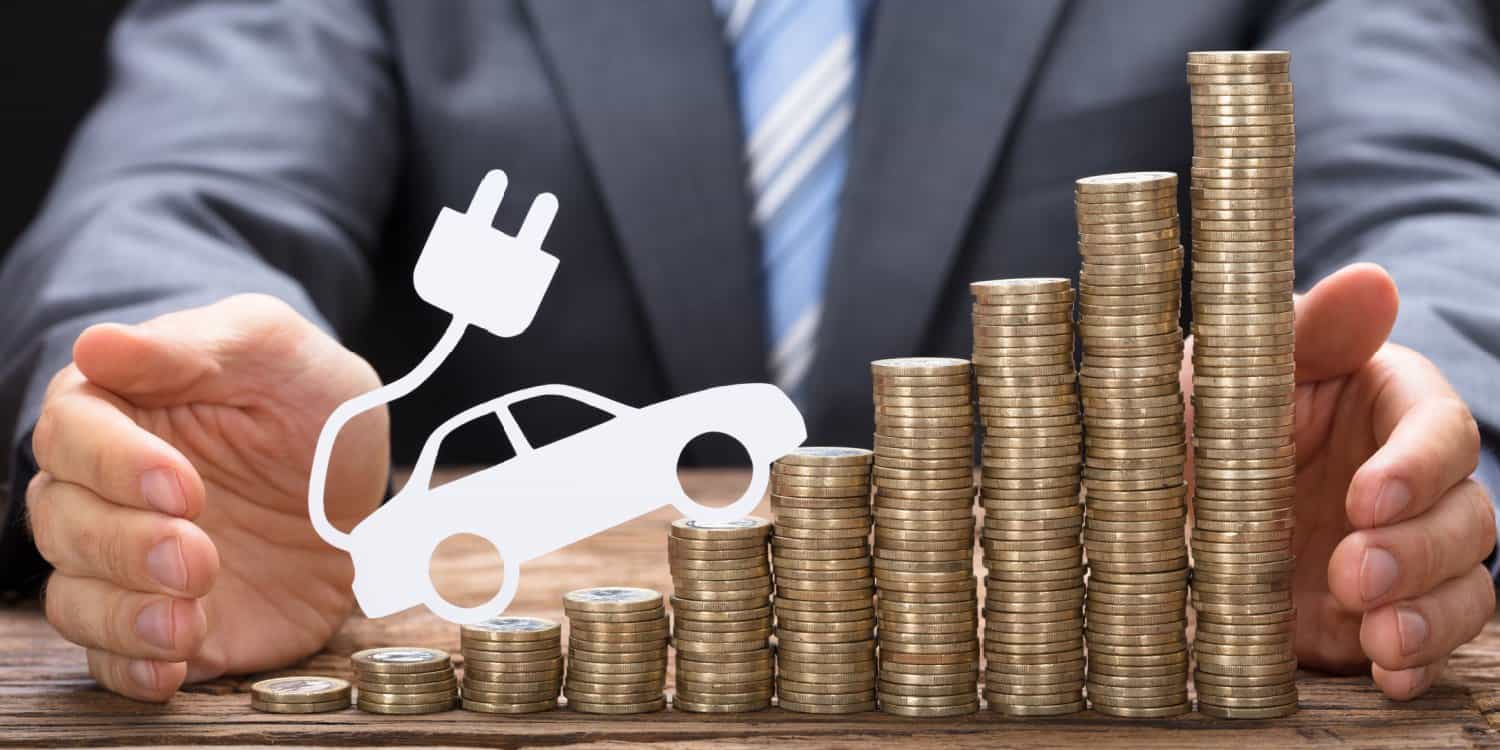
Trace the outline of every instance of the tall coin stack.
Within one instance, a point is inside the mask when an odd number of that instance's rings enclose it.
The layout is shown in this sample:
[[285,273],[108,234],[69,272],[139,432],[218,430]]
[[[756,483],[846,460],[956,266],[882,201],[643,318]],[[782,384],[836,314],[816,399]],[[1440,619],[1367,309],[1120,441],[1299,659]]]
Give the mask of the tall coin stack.
[[462,705],[466,710],[499,714],[519,714],[543,711],[557,707],[563,672],[560,624],[552,620],[533,617],[503,616],[460,627],[461,649],[464,659],[464,672],[462,684]]
[[777,588],[775,599],[779,704],[782,709],[807,713],[842,714],[876,709],[875,608],[869,537],[871,527],[870,480],[872,453],[864,449],[832,447],[802,447],[776,461],[772,468],[773,566]]
[[771,527],[765,519],[751,517],[720,523],[678,520],[671,525],[668,551],[674,587],[673,606],[673,642],[677,651],[673,708],[694,712],[741,712],[761,710],[770,707],[773,689],[773,657],[769,640],[773,628],[769,600],[772,584],[767,548]]
[[945,358],[906,358],[873,361],[875,425],[873,469],[874,569],[878,595],[879,701],[884,712],[905,716],[934,717],[959,715],[978,711],[977,581],[973,572],[974,515],[973,438],[974,412],[971,400],[971,372],[968,360]]
[[1197,613],[1195,681],[1201,713],[1223,718],[1271,718],[1297,711],[1296,662],[1293,645],[1296,615],[1291,596],[1294,470],[1293,210],[1294,116],[1289,53],[1280,51],[1190,52],[1188,62],[1194,147],[1192,171],[1195,491],[1192,542],[1195,564],[1193,597]]
[[1184,341],[1179,319],[1183,259],[1177,211],[1178,176],[1168,171],[1099,175],[1078,180],[1075,194],[1081,253],[1079,331],[1084,352],[1080,381],[1085,425],[1084,488],[1086,515],[1084,541],[1089,567],[1085,635],[1089,653],[1088,697],[1096,712],[1128,717],[1166,717],[1191,711],[1187,689],[1188,659],[1186,616],[1189,571],[1185,533],[1185,413],[1179,381]]
[[426,714],[452,710],[458,697],[458,686],[450,656],[444,651],[419,647],[388,647],[362,650],[350,656],[356,677],[357,705],[361,710],[381,714]]
[[984,428],[980,497],[985,512],[981,542],[988,571],[985,606],[985,697],[991,709],[1015,716],[1058,715],[1082,711],[1084,678],[1083,624],[1084,572],[1080,536],[1084,513],[1079,501],[1082,435],[1074,362],[1073,287],[1068,279],[983,280],[972,284],[974,337],[973,360],[981,422]]
[[571,591],[564,596],[564,607],[570,629],[564,694],[570,708],[581,712],[601,714],[635,714],[662,710],[665,706],[664,692],[668,645],[668,620],[661,594],[653,590],[629,587],[597,587]]

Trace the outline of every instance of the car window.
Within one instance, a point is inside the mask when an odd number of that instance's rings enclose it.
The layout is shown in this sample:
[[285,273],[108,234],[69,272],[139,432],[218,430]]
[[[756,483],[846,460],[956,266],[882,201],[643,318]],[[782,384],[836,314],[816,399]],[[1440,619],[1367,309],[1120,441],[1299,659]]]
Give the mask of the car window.
[[614,415],[574,399],[558,396],[541,396],[512,405],[511,411],[525,436],[534,448],[539,448],[609,421]]

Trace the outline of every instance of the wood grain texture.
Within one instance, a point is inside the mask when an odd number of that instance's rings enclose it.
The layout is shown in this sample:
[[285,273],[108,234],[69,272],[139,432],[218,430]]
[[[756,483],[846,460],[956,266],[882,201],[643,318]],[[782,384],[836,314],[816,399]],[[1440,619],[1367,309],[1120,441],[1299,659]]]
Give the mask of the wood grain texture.
[[[562,710],[525,717],[491,716],[458,710],[429,716],[387,717],[350,710],[313,716],[269,715],[249,709],[248,685],[263,674],[191,686],[165,707],[137,703],[103,692],[88,678],[81,650],[55,636],[33,602],[0,611],[0,746],[346,746],[376,744],[469,747],[636,747],[647,741],[671,747],[881,748],[941,746],[948,750],[1018,746],[1091,746],[1105,748],[1243,747],[1248,748],[1342,744],[1359,747],[1404,748],[1500,746],[1500,621],[1453,657],[1448,677],[1425,697],[1405,704],[1387,701],[1366,677],[1334,677],[1305,673],[1300,677],[1302,711],[1290,719],[1252,722],[1219,722],[1195,714],[1168,721],[1119,720],[1088,713],[1059,719],[1011,720],[986,712],[960,719],[910,720],[873,713],[832,719],[772,710],[751,714],[709,717],[672,711],[636,717],[595,717]],[[664,509],[526,565],[514,612],[560,618],[562,593],[577,587],[615,583],[670,589],[664,538],[673,513]],[[377,621],[353,617],[322,653],[283,673],[349,674],[347,654],[368,646],[410,644],[458,650],[458,629],[419,609]],[[494,577],[481,545],[455,545],[434,565],[448,592],[493,590]],[[735,472],[692,472],[683,479],[695,497],[734,497],[746,479]]]

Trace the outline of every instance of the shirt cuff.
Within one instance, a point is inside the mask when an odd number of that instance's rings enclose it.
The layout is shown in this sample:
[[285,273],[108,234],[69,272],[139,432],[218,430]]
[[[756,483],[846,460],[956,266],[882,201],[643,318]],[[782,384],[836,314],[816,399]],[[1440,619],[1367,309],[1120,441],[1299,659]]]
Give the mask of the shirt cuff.
[[25,490],[37,471],[36,463],[31,450],[31,433],[29,429],[16,446],[12,462],[8,502],[0,519],[0,601],[34,595],[40,590],[50,570],[50,566],[41,557],[34,546],[25,512]]

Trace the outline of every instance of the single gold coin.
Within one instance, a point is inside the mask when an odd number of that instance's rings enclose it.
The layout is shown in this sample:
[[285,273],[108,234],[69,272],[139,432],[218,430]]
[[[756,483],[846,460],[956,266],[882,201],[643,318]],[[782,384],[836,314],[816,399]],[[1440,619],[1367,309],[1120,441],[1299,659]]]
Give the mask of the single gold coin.
[[672,522],[671,529],[672,535],[680,538],[701,540],[730,539],[752,539],[765,537],[770,531],[770,523],[765,518],[747,517],[723,522],[707,522],[688,519],[679,519]]
[[463,638],[478,641],[502,643],[520,643],[545,641],[558,638],[561,631],[560,624],[555,621],[536,617],[502,616],[479,622],[461,626],[461,634]]
[[291,714],[297,714],[320,713],[341,710],[350,707],[351,703],[347,695],[342,698],[338,698],[316,702],[292,702],[270,701],[263,700],[257,697],[251,697],[251,707],[255,710],[268,713]]
[[564,597],[565,609],[582,612],[636,612],[656,609],[662,607],[662,595],[654,590],[632,587],[614,587],[610,586],[581,589],[569,592]]
[[777,460],[777,463],[798,466],[821,467],[855,467],[869,465],[873,456],[873,451],[858,448],[813,446],[798,448]]
[[521,703],[492,703],[466,698],[461,701],[462,708],[471,711],[496,714],[520,714],[535,713],[554,709],[558,707],[558,702],[556,698],[540,701]]
[[405,714],[410,715],[435,713],[453,710],[455,703],[454,697],[437,702],[424,704],[389,704],[370,702],[362,700],[358,701],[357,705],[360,710],[378,714]]
[[356,671],[375,673],[409,673],[424,672],[451,667],[451,661],[447,653],[439,650],[419,647],[386,647],[361,650],[350,656]]
[[342,701],[347,707],[351,687],[348,681],[339,678],[311,675],[273,678],[258,681],[251,686],[252,699],[266,703],[327,703],[333,701]]

